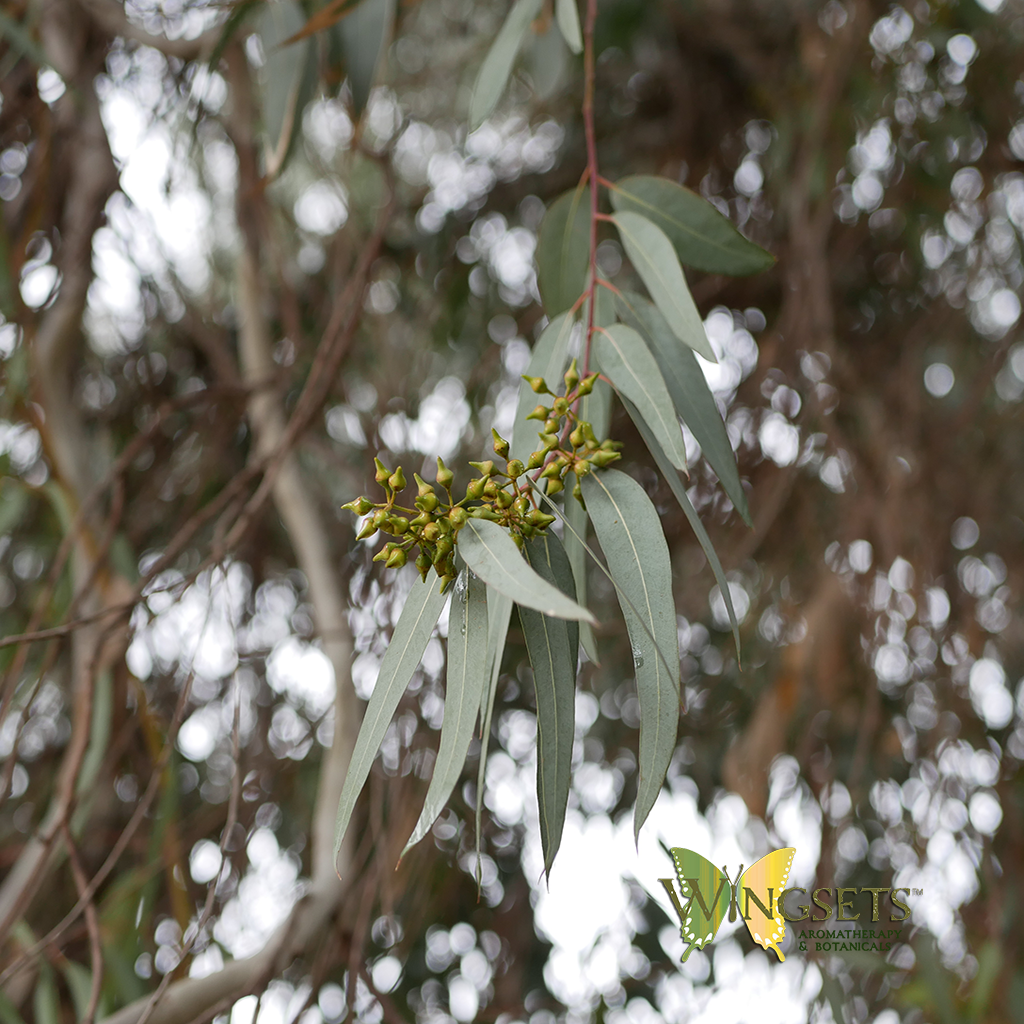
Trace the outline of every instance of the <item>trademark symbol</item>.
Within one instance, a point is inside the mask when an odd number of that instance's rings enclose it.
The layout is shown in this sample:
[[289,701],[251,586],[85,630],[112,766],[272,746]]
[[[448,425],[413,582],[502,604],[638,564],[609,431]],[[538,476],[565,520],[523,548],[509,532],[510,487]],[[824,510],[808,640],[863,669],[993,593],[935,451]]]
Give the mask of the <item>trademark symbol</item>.
[[915,896],[923,896],[923,890],[918,888],[914,888],[911,893]]

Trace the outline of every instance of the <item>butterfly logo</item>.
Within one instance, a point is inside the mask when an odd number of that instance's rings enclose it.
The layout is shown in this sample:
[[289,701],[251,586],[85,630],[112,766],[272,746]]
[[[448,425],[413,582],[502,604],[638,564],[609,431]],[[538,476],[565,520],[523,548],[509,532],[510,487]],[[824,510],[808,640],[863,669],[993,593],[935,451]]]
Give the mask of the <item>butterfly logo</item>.
[[731,881],[724,866],[721,871],[701,855],[683,848],[673,848],[668,851],[673,860],[681,897],[676,894],[672,878],[659,879],[669,896],[681,922],[681,937],[687,945],[681,958],[684,963],[694,948],[703,950],[713,939],[727,912],[731,922],[735,920],[742,893],[743,918],[753,940],[767,950],[771,948],[782,962],[786,959],[779,946],[785,935],[785,923],[778,900],[786,888],[795,852],[794,847],[774,851],[759,860],[744,873],[741,865],[735,881]]

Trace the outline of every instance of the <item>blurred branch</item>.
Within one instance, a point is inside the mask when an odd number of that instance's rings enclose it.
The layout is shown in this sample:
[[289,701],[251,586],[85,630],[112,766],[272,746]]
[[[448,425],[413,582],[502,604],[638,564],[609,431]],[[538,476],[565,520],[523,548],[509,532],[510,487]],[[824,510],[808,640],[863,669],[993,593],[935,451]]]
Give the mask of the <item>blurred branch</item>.
[[[34,396],[43,413],[38,429],[62,494],[71,509],[77,511],[91,488],[92,453],[71,384],[83,341],[82,318],[93,278],[92,255],[93,234],[101,223],[106,202],[117,186],[117,175],[92,82],[102,64],[103,54],[90,48],[71,10],[42,19],[41,36],[46,55],[72,87],[53,104],[55,135],[61,138],[61,154],[68,163],[68,175],[59,216],[60,245],[56,255],[60,284],[58,295],[42,318],[28,346]],[[28,842],[0,888],[0,937],[4,936],[29,905],[45,878],[60,830],[68,820],[79,782],[79,773],[91,744],[104,738],[94,722],[94,695],[97,678],[115,659],[125,637],[104,645],[93,626],[75,632],[72,642],[72,669],[69,700],[72,710],[72,734],[63,757],[54,796],[36,836]],[[92,524],[76,538],[73,562],[73,581],[86,616],[122,599],[128,583],[111,573],[93,574],[98,559]]]
[[[265,470],[262,482],[235,521],[222,546],[229,551],[236,545],[271,494],[294,549],[298,566],[306,576],[318,630],[334,670],[336,688],[334,737],[330,751],[323,757],[312,826],[312,878],[310,891],[296,905],[287,921],[257,956],[227,964],[222,970],[208,977],[183,979],[169,987],[149,1016],[149,997],[140,1000],[110,1018],[111,1024],[181,1024],[264,983],[317,940],[327,922],[336,913],[343,888],[333,854],[333,830],[340,790],[358,726],[358,707],[351,681],[352,640],[343,596],[330,547],[327,530],[303,477],[293,448],[325,399],[353,337],[362,307],[361,298],[390,213],[388,204],[363,249],[351,279],[340,296],[291,420],[286,420],[277,397],[267,390],[251,395],[248,412],[256,440],[255,464]],[[233,105],[228,130],[239,156],[239,200],[243,245],[236,262],[236,288],[242,381],[262,380],[276,372],[263,302],[269,291],[259,268],[261,218],[252,203],[261,201],[252,124],[249,70],[240,48],[231,46],[226,54]],[[339,856],[341,864],[350,863],[353,852],[345,846]]]

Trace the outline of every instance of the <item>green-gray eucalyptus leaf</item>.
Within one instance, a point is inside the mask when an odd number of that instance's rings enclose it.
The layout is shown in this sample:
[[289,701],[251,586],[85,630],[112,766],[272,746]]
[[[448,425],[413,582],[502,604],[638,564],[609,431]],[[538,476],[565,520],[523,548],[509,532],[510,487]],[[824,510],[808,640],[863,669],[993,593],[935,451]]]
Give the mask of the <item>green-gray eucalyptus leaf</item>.
[[470,108],[470,131],[477,129],[494,109],[506,87],[514,63],[530,25],[540,12],[543,0],[516,0],[483,62],[474,85]]
[[359,794],[372,766],[374,759],[400,700],[421,658],[448,596],[440,594],[437,577],[430,575],[426,582],[418,579],[413,585],[394,630],[391,642],[382,658],[377,680],[366,709],[343,785],[335,826],[334,853],[336,859]]
[[617,211],[632,211],[643,215],[659,226],[668,237],[683,264],[705,272],[742,276],[764,271],[774,264],[775,258],[768,252],[745,238],[728,219],[704,198],[688,189],[664,178],[642,175],[623,178],[610,189],[611,203]]
[[491,587],[487,587],[488,636],[487,641],[487,685],[484,691],[480,711],[480,723],[481,744],[478,766],[476,800],[475,840],[477,856],[477,880],[480,885],[481,828],[486,768],[494,701],[513,603],[512,599]]
[[274,175],[282,167],[294,136],[298,118],[299,98],[303,83],[304,71],[308,63],[309,40],[282,46],[287,39],[301,30],[306,22],[306,17],[301,6],[294,0],[280,0],[265,5],[259,19],[259,35],[266,57],[266,62],[260,73],[263,125],[267,138],[267,164]]
[[[540,826],[545,868],[548,875],[560,844],[570,787],[574,725],[575,682],[578,653],[579,630],[576,622],[553,618],[528,608],[520,607],[519,614],[535,679],[537,708],[537,788]],[[525,547],[526,558],[537,573],[572,599],[576,597],[572,570],[558,537],[549,532],[531,540]]]
[[577,54],[582,52],[583,44],[580,20],[577,4],[577,0],[556,0],[556,20],[563,37],[571,50]]
[[395,0],[364,0],[337,24],[337,30],[342,43],[346,73],[352,95],[353,108],[358,117],[367,105],[371,90],[376,81],[378,69],[391,37],[395,14]]
[[422,811],[401,856],[426,835],[443,809],[461,775],[487,683],[486,667],[488,652],[488,605],[485,585],[467,569],[463,569],[456,580],[449,617],[445,703],[437,759]]
[[[582,542],[586,537],[589,520],[585,509],[572,495],[576,480],[573,475],[566,483],[565,517],[570,527],[565,531],[564,547],[573,571],[578,602],[585,606],[587,593],[586,562],[587,554]],[[612,390],[606,382],[598,380],[592,392],[581,399],[579,415],[582,420],[590,422],[597,437],[602,440],[606,438],[610,427],[612,399]],[[595,636],[590,624],[581,623],[580,642],[589,659],[595,664],[600,664]],[[590,370],[595,371],[600,369],[596,354],[592,351]]]
[[691,294],[674,248],[665,233],[649,219],[635,212],[623,211],[613,216],[628,257],[676,336],[712,363],[718,361],[707,338],[702,321]]
[[540,227],[536,250],[537,282],[545,312],[552,317],[573,307],[587,286],[590,252],[590,191],[588,186],[564,193],[548,208]]
[[637,331],[647,344],[657,361],[677,412],[692,432],[708,462],[719,478],[730,500],[748,525],[752,525],[747,499],[741,483],[733,451],[723,419],[705,376],[692,351],[679,341],[656,306],[646,298],[633,292],[624,291],[615,301],[621,320]]
[[738,624],[731,596],[731,592],[719,559],[706,530],[688,496],[683,482],[658,442],[635,408],[627,399],[623,401],[661,472],[685,514],[709,562],[723,597],[732,628],[738,656],[740,651],[740,640]]
[[642,487],[626,474],[609,469],[588,474],[580,484],[594,529],[608,563],[610,573],[629,600],[620,599],[633,653],[640,710],[639,778],[634,817],[635,838],[657,799],[675,747],[680,706],[680,682],[678,638],[669,553],[658,514]]
[[630,399],[639,410],[675,466],[681,470],[686,471],[685,444],[674,406],[657,362],[639,334],[632,328],[623,324],[615,324],[594,334],[593,349],[604,373],[621,396]]
[[593,615],[540,576],[527,563],[506,531],[496,523],[481,519],[469,519],[458,534],[458,549],[465,562],[484,582],[510,597],[518,604],[559,618],[584,621],[597,624]]
[[[564,509],[565,517],[570,528],[565,531],[564,546],[574,577],[576,595],[579,602],[585,604],[587,591],[586,570],[586,552],[580,539],[585,539],[588,527],[589,519],[586,511],[578,501],[570,496],[565,502]],[[586,623],[581,623],[580,642],[590,661],[600,665],[595,637],[592,628]],[[566,481],[566,492],[571,495],[576,479],[573,474]]]

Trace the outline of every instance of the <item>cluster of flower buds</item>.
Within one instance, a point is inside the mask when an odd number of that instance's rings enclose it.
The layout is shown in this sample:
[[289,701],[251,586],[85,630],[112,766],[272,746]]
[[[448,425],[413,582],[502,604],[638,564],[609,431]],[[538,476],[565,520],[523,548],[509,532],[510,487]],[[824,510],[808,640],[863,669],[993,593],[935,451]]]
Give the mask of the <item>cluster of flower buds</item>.
[[[457,534],[470,518],[488,519],[504,526],[519,546],[549,526],[556,518],[537,508],[529,473],[534,481],[545,480],[548,495],[563,490],[565,474],[574,473],[580,478],[595,467],[602,467],[619,458],[618,442],[598,442],[590,424],[578,418],[573,408],[579,399],[591,392],[598,377],[595,373],[581,380],[574,361],[565,375],[566,394],[555,398],[551,408],[540,405],[526,418],[543,420],[542,447],[531,454],[527,463],[509,457],[509,442],[492,429],[494,453],[506,463],[503,471],[491,460],[469,463],[480,474],[469,481],[463,497],[456,501],[452,494],[454,475],[439,456],[434,485],[413,474],[418,493],[411,508],[397,504],[398,496],[408,485],[401,466],[392,472],[377,458],[375,480],[385,491],[385,502],[375,503],[363,496],[341,506],[367,518],[356,539],[369,539],[379,532],[395,537],[373,558],[392,568],[401,568],[418,547],[415,563],[424,581],[432,565],[442,582],[442,591],[457,577],[454,556]],[[525,378],[537,394],[552,394],[542,378]],[[574,493],[580,499],[578,483]]]
[[532,453],[527,464],[528,470],[540,469],[539,476],[547,481],[547,494],[551,495],[563,490],[565,477],[571,472],[577,479],[572,495],[582,503],[579,480],[594,468],[604,468],[620,458],[621,443],[609,440],[598,441],[591,424],[577,416],[578,400],[592,392],[599,375],[594,373],[580,379],[575,358],[564,376],[565,396],[555,396],[542,377],[524,377],[536,394],[551,396],[554,400],[550,406],[540,404],[525,417],[543,422],[543,428],[539,435],[542,445],[541,449]]

